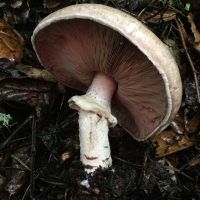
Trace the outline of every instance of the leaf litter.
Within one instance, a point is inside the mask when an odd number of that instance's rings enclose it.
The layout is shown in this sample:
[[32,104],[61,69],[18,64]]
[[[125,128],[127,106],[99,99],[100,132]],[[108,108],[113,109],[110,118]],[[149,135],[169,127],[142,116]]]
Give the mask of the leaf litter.
[[[199,124],[200,120],[199,115],[199,52],[199,5],[191,0],[189,11],[184,10],[185,6],[180,0],[175,3],[171,1],[127,1],[103,1],[98,3],[116,7],[136,17],[141,12],[140,19],[150,27],[172,50],[175,43],[175,54],[184,85],[184,94],[181,109],[169,127],[159,135],[145,142],[134,141],[119,125],[110,131],[110,141],[112,150],[113,166],[107,170],[98,169],[93,176],[86,174],[79,158],[78,118],[77,113],[68,108],[67,101],[71,96],[80,92],[62,86],[41,67],[35,55],[30,42],[31,33],[40,20],[53,11],[76,2],[70,1],[48,0],[44,1],[19,1],[13,0],[1,2],[1,12],[0,31],[1,37],[0,50],[0,122],[7,126],[11,121],[15,123],[9,130],[4,127],[0,128],[0,198],[5,199],[75,199],[93,199],[97,200],[134,199],[200,199],[199,184],[200,162],[199,155],[200,143]],[[92,3],[89,1],[79,1],[79,3]],[[191,27],[186,26],[189,20]]]

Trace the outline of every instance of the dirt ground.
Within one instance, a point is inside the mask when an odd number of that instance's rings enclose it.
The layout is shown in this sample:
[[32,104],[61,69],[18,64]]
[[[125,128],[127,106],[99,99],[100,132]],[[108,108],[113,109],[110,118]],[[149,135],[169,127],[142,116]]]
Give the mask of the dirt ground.
[[[199,80],[200,28],[200,3],[194,0],[180,1],[131,0],[127,1],[74,1],[48,0],[44,1],[38,0],[8,0],[0,2],[0,15],[4,22],[0,22],[1,36],[0,51],[0,114],[5,113],[10,115],[0,115],[1,126],[0,131],[0,200],[24,200],[28,199],[43,200],[67,200],[159,200],[163,199],[178,200],[200,200],[200,187],[199,183],[200,165],[200,137],[199,130],[200,114]],[[32,46],[31,39],[33,31],[39,22],[47,15],[63,7],[78,3],[99,3],[119,9],[139,19],[163,41],[170,38],[172,42],[169,46],[178,64],[183,84],[183,96],[181,108],[170,126],[157,137],[141,142],[135,140],[118,125],[110,130],[109,135],[113,165],[107,169],[98,169],[92,174],[87,174],[80,160],[78,126],[78,113],[68,107],[68,99],[74,95],[83,93],[62,85],[43,71],[43,68],[37,58]],[[17,42],[16,53],[13,59],[8,59],[8,53],[4,45],[9,46],[6,34],[14,37]],[[46,74],[42,78],[32,68],[38,69],[40,73]],[[13,29],[22,37],[14,35]]]

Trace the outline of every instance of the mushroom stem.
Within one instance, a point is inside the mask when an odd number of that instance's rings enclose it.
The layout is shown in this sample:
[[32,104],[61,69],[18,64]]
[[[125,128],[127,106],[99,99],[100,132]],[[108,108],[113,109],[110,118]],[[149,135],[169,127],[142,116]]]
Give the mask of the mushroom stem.
[[108,126],[116,126],[117,122],[116,118],[109,112],[111,111],[110,106],[112,97],[117,85],[113,78],[104,73],[100,72],[96,73],[92,83],[85,95],[81,96],[75,96],[70,99],[69,102],[70,107],[79,110],[79,126],[80,148],[80,154],[81,160],[85,166],[86,171],[89,173],[95,171],[98,167],[107,168],[112,165],[112,161],[111,156],[108,135]]

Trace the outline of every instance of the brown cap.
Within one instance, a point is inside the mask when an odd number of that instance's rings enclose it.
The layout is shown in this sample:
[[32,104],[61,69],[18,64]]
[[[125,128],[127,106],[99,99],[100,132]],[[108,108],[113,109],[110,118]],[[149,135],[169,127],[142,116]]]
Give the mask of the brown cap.
[[92,82],[95,72],[103,72],[113,77],[117,83],[117,88],[113,96],[112,107],[112,113],[118,120],[119,124],[137,140],[143,140],[164,129],[172,120],[180,106],[182,93],[182,86],[180,76],[177,65],[169,51],[161,41],[145,26],[141,22],[125,13],[116,9],[102,5],[94,4],[79,4],[59,10],[42,20],[35,30],[33,34],[32,40],[34,48],[43,66],[53,74],[57,80],[68,86],[82,91],[86,91]]

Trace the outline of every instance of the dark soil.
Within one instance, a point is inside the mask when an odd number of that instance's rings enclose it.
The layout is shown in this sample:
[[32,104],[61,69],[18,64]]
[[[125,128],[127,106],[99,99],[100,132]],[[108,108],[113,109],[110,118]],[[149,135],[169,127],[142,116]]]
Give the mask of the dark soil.
[[[78,113],[68,108],[68,100],[71,96],[80,92],[65,87],[59,84],[30,78],[19,80],[19,76],[26,77],[20,72],[16,72],[15,66],[17,63],[6,60],[1,60],[0,66],[10,66],[5,70],[1,69],[2,76],[8,79],[0,79],[0,105],[1,113],[9,113],[12,117],[11,126],[0,128],[0,200],[20,200],[24,199],[47,200],[63,199],[74,200],[159,200],[163,199],[186,200],[200,200],[200,188],[199,184],[200,164],[199,154],[200,150],[199,141],[199,124],[192,134],[195,144],[181,151],[176,152],[174,156],[156,159],[156,147],[151,141],[141,142],[136,141],[119,126],[110,131],[110,138],[113,166],[106,170],[99,169],[93,174],[88,175],[79,159]],[[0,15],[17,31],[21,34],[25,41],[23,58],[22,63],[38,68],[42,68],[32,48],[31,39],[32,32],[40,20],[52,12],[62,7],[77,3],[86,3],[82,1],[78,2],[72,1],[47,0],[44,2],[40,0],[24,0],[19,8],[12,8],[16,0],[5,1],[5,6],[0,7]],[[173,1],[170,5],[155,1],[101,1],[95,2],[88,0],[88,3],[102,3],[123,10],[134,16],[144,8],[158,8],[158,12],[164,12],[167,8],[172,7],[182,11],[176,15],[182,20],[182,22],[191,37],[190,25],[182,14],[187,15],[187,12],[183,10],[184,1]],[[199,115],[199,106],[192,71],[189,67],[181,71],[184,87],[184,92],[182,109],[187,110],[187,116],[190,120],[194,115]],[[182,43],[175,24],[173,20],[165,22],[161,20],[157,23],[144,23],[162,39],[169,36],[175,40],[180,50],[182,59],[181,66],[189,65],[183,50]],[[197,18],[196,27],[200,28],[199,17],[199,4],[189,1],[193,12]],[[199,55],[191,46],[189,50],[196,67],[199,63]],[[30,93],[35,97],[30,100],[38,100],[34,106],[27,100]],[[172,165],[165,163],[170,160]],[[8,86],[16,89],[10,90]],[[195,159],[195,162],[188,162]]]

